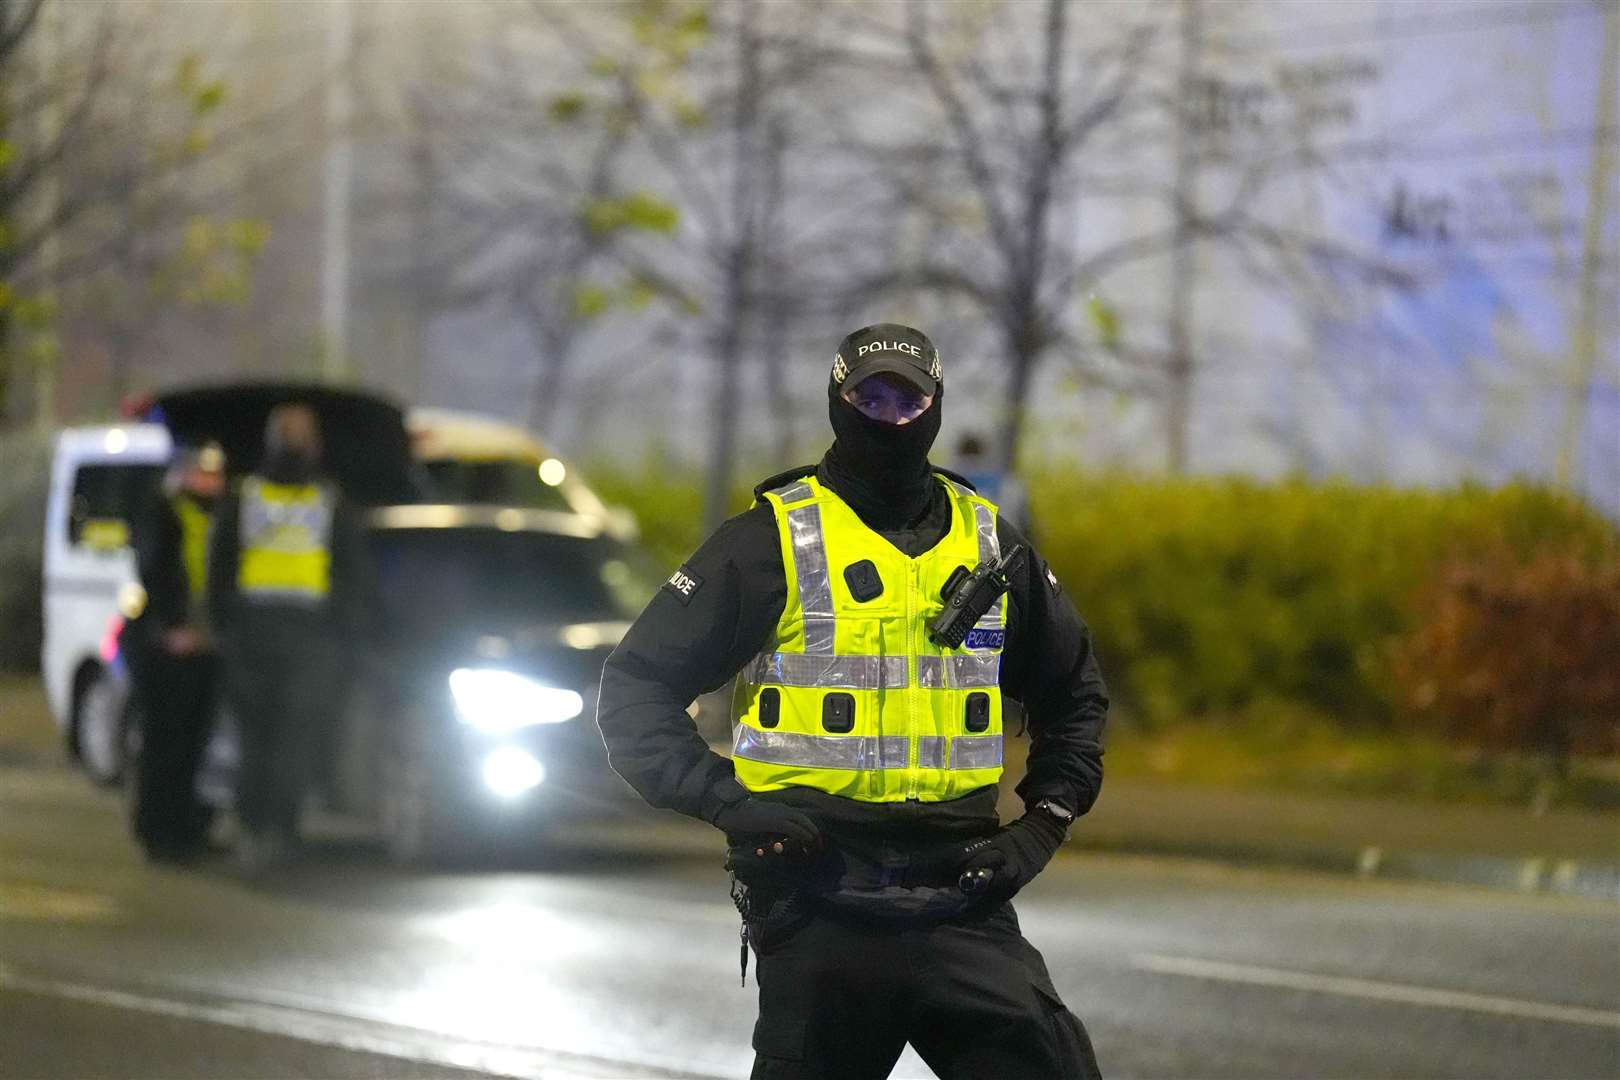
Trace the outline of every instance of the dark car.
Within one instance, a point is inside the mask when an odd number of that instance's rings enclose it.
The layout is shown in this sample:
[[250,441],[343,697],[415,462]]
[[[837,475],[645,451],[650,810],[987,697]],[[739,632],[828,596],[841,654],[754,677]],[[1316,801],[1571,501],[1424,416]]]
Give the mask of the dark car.
[[479,506],[382,507],[369,514],[368,531],[377,588],[371,611],[376,628],[357,648],[354,686],[329,759],[333,768],[324,785],[332,808],[376,823],[394,856],[403,861],[433,860],[493,841],[525,843],[563,820],[602,813],[625,799],[626,789],[610,770],[592,717],[603,662],[654,588],[637,552],[604,533],[600,522],[568,513]]

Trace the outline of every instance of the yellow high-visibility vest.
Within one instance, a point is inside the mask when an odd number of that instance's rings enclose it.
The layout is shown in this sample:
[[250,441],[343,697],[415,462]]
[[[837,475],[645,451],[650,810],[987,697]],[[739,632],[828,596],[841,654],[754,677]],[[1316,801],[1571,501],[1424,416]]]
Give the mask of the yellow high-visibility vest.
[[172,498],[171,504],[181,527],[181,556],[188,586],[188,603],[194,611],[201,605],[206,585],[206,570],[211,514],[195,499],[183,493]]
[[937,474],[950,493],[952,523],[946,536],[928,552],[911,559],[863,523],[848,505],[810,476],[763,494],[775,513],[786,575],[787,600],[772,641],[738,676],[733,705],[733,764],[738,781],[754,792],[803,786],[862,801],[945,801],[997,783],[1002,771],[1002,704],[999,686],[1000,657],[1006,634],[1006,597],[1001,597],[956,650],[929,642],[927,627],[943,608],[942,587],[955,568],[999,558],[995,505],[964,486]]
[[240,505],[240,554],[237,583],[244,600],[321,604],[330,592],[331,541],[333,497],[325,487],[316,483],[280,484],[253,475],[242,481]]

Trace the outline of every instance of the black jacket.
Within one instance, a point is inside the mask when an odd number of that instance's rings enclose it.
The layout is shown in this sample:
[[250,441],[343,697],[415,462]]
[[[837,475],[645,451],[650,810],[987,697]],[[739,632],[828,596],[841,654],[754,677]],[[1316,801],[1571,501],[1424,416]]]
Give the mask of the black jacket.
[[[652,805],[706,818],[716,806],[716,785],[734,778],[730,760],[710,751],[685,710],[701,694],[721,688],[767,644],[785,608],[786,583],[773,509],[763,501],[724,523],[648,604],[604,666],[597,718],[614,769]],[[1008,629],[999,679],[1004,695],[1024,705],[1031,742],[1026,776],[1016,790],[1028,806],[1049,798],[1083,815],[1096,800],[1102,780],[1102,734],[1108,701],[1088,630],[1043,560],[1032,551],[1009,592]],[[864,803],[803,787],[765,795],[803,807],[824,826],[929,833],[979,832],[995,820],[996,789],[989,788],[949,802]],[[944,484],[939,486],[926,514],[906,528],[881,534],[913,558],[937,544],[949,529],[950,503]],[[1005,521],[998,521],[998,537],[1003,551],[1028,541]],[[806,467],[764,481],[755,494],[818,470]],[[824,466],[818,478],[830,483]]]
[[132,624],[132,630],[145,643],[154,641],[164,632],[185,625],[201,615],[201,597],[193,597],[184,560],[184,542],[183,527],[173,501],[155,484],[142,500],[133,517],[132,539],[140,581],[146,594],[146,602],[141,614]]

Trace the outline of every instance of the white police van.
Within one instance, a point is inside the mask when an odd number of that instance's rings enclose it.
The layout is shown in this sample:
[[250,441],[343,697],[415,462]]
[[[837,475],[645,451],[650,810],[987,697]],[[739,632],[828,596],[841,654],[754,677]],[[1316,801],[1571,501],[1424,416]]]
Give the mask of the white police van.
[[130,538],[130,518],[138,504],[157,483],[171,455],[171,438],[163,424],[137,423],[63,429],[55,443],[44,534],[42,673],[50,709],[67,748],[93,778],[108,782],[118,779],[122,761],[122,723],[128,680],[118,664],[117,638],[138,580]]

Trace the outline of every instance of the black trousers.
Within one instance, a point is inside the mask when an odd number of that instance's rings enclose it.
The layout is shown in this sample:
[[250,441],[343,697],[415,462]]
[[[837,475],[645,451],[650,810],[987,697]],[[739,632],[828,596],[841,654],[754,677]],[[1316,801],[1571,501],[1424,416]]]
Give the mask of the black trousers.
[[1061,1003],[1039,952],[1023,937],[1011,904],[933,925],[901,928],[854,921],[848,917],[818,911],[798,926],[765,935],[757,944],[760,1010],[754,1033],[754,1080],[820,1079],[875,1080],[887,1077],[908,1041],[941,1080],[1087,1080],[1101,1075],[1083,1024]]
[[218,665],[215,657],[208,654],[179,657],[150,646],[139,651],[139,659],[131,658],[135,698],[140,708],[141,744],[134,766],[132,823],[136,838],[147,847],[193,848],[203,843],[211,815],[197,797],[195,789],[198,768],[212,728],[216,700]]
[[240,761],[237,786],[237,813],[243,828],[251,832],[279,831],[295,836],[300,807],[311,777],[314,753],[323,745],[322,732],[335,721],[334,704],[341,699],[342,663],[337,642],[327,634],[294,634],[270,626],[252,634],[239,633],[226,651],[225,689],[238,725],[240,744]]

